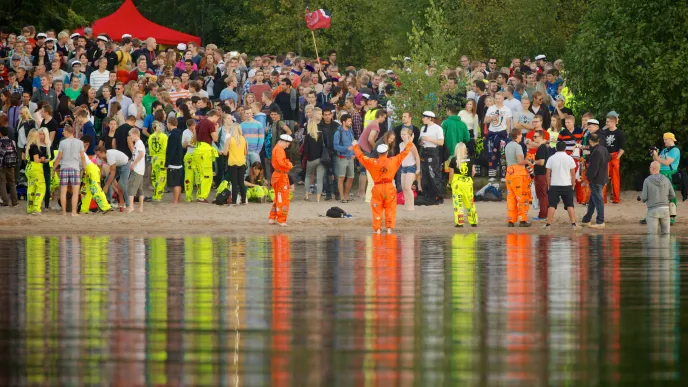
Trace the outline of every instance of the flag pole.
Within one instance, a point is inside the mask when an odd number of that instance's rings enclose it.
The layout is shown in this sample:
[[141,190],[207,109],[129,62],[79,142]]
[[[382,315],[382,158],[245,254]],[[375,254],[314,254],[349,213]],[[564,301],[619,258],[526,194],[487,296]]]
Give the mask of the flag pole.
[[316,56],[318,63],[319,65],[320,63],[320,58],[319,58],[317,46],[315,37],[314,32],[314,30],[311,30],[312,35],[314,44],[315,52],[316,52]]

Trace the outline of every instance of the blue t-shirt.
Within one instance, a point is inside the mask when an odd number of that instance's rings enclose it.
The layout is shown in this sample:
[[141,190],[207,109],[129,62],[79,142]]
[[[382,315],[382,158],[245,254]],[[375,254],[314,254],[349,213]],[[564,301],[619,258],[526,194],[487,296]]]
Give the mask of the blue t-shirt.
[[237,93],[229,89],[226,88],[221,91],[220,96],[220,100],[224,101],[230,98],[231,98],[236,102],[234,103],[238,103],[238,97]]
[[89,120],[82,126],[82,136],[87,135],[91,136],[91,141],[88,148],[85,150],[87,155],[91,156],[95,155],[95,151],[97,140],[95,129],[93,124]]
[[675,171],[678,169],[680,160],[680,150],[676,147],[672,147],[671,149],[665,148],[659,153],[660,158],[666,159],[667,158],[672,158],[673,162],[669,166],[663,165],[660,166],[660,171],[668,171],[672,170]]

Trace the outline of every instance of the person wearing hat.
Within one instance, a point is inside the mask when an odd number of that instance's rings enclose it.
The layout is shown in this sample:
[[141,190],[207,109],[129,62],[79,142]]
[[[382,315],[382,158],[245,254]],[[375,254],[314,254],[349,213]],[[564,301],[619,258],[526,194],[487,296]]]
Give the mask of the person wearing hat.
[[[602,137],[598,132],[599,122],[594,119],[590,119],[587,124],[591,131],[587,137],[587,165],[585,170],[588,182],[590,183],[590,197],[587,212],[582,220],[582,226],[594,228],[605,228],[604,209],[604,203],[602,195],[603,188],[609,180],[608,167],[611,157],[608,151],[602,144]],[[595,223],[591,223],[592,217],[596,209],[597,215]]]
[[73,71],[67,75],[64,80],[64,84],[70,85],[73,78],[79,78],[80,88],[82,88],[86,84],[88,84],[87,78],[85,74],[81,72],[82,68],[82,63],[77,59],[73,59],[70,64]]
[[52,62],[54,58],[56,51],[57,51],[55,46],[56,40],[55,38],[47,38],[45,44],[45,49],[49,62],[53,63]]
[[105,55],[106,51],[105,45],[109,41],[108,38],[100,34],[96,39],[95,45],[88,49],[87,53],[87,57],[90,64],[95,67],[99,59]]
[[381,233],[382,219],[384,214],[386,231],[390,234],[395,227],[396,217],[397,193],[394,184],[394,179],[397,171],[400,167],[403,160],[413,148],[412,142],[408,142],[405,148],[397,155],[392,157],[388,157],[388,146],[385,144],[381,144],[376,147],[378,158],[369,158],[365,156],[357,142],[353,139],[352,144],[354,153],[359,162],[363,165],[370,175],[374,184],[371,201],[372,219],[372,226],[375,233]]
[[[602,131],[604,138],[603,146],[606,147],[611,156],[609,168],[610,180],[612,192],[611,193],[612,203],[616,204],[620,204],[620,160],[624,153],[625,143],[625,138],[623,132],[617,127],[619,114],[614,111],[608,113],[606,120],[606,129]],[[606,188],[603,193],[606,202]]]
[[[680,151],[675,144],[677,140],[674,134],[669,132],[663,134],[663,140],[665,147],[660,151],[654,150],[652,153],[653,160],[659,163],[659,173],[667,177],[672,184],[675,191],[682,189],[673,183],[673,177],[678,171],[681,156]],[[671,222],[672,226],[675,222],[677,201],[675,196],[670,201],[669,207],[670,207]]]
[[421,166],[421,186],[423,194],[427,199],[422,204],[439,204],[443,203],[441,187],[441,178],[442,174],[441,165],[441,151],[445,142],[443,129],[434,122],[435,116],[434,112],[430,111],[423,111],[421,120],[424,125],[420,131],[420,135],[419,144],[421,148],[420,152]]
[[535,57],[535,62],[537,66],[537,73],[540,74],[544,72],[544,69],[546,61],[546,56],[541,54]]
[[275,193],[272,206],[270,211],[268,224],[277,224],[281,226],[287,226],[287,222],[290,200],[290,183],[288,173],[293,167],[293,165],[286,155],[285,151],[291,144],[293,140],[291,136],[287,134],[283,134],[279,136],[279,140],[272,149],[271,158],[272,174],[271,181],[271,185]]

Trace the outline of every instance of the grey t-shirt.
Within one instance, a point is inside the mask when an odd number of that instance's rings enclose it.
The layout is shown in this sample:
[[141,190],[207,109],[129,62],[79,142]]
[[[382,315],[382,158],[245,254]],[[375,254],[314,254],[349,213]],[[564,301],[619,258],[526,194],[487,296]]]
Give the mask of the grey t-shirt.
[[518,164],[517,156],[520,155],[523,157],[523,150],[520,144],[514,141],[511,141],[506,145],[505,150],[505,155],[507,166],[510,166]]
[[59,152],[63,153],[60,163],[60,168],[64,169],[67,168],[71,168],[79,171],[81,164],[81,152],[84,151],[84,146],[82,141],[75,138],[66,138],[60,141],[59,148]]

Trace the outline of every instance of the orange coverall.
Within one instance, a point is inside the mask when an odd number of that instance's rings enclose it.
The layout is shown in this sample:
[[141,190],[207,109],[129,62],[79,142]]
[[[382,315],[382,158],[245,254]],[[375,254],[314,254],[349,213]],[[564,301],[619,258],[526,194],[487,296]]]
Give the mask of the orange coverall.
[[385,212],[385,227],[391,229],[395,227],[396,215],[396,190],[393,184],[396,173],[400,166],[402,161],[408,154],[411,149],[411,143],[409,143],[403,151],[399,155],[392,157],[387,157],[387,155],[382,155],[377,158],[367,158],[362,152],[358,144],[352,148],[359,161],[371,175],[374,183],[371,202],[373,231],[381,230],[383,211]]
[[531,196],[530,183],[531,179],[524,165],[512,165],[507,168],[506,178],[507,196],[507,221],[510,223],[517,223],[519,220],[524,222],[528,221],[528,213]]
[[[620,160],[618,157],[618,152],[610,153],[611,160],[608,164],[609,182],[610,182],[609,186],[611,187],[611,196],[612,202],[617,204],[620,203]],[[607,196],[606,191],[607,185],[605,185],[603,192],[604,202],[606,203]]]
[[279,223],[286,223],[288,214],[289,204],[290,185],[288,172],[294,167],[286,156],[285,149],[278,145],[275,145],[272,151],[272,157],[271,162],[273,170],[271,181],[272,187],[275,193],[273,204],[269,215],[269,219],[275,220]]

